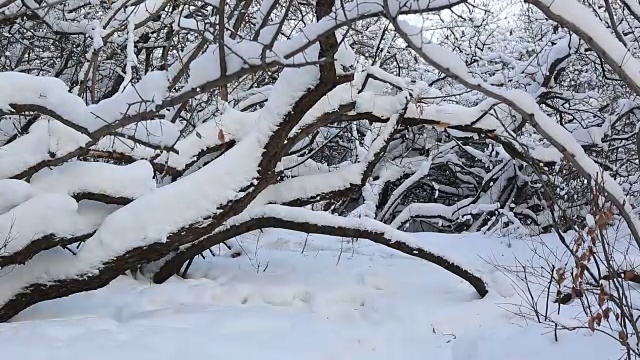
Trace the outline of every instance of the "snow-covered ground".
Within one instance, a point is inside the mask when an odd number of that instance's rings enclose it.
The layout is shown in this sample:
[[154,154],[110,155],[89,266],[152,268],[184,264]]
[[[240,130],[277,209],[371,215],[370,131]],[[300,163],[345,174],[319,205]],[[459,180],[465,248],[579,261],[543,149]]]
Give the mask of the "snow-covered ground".
[[508,264],[515,255],[526,256],[530,245],[525,240],[497,238],[474,234],[457,235],[417,234],[430,248],[450,254],[482,271],[492,290],[486,299],[479,299],[471,287],[458,278],[431,264],[392,251],[364,240],[357,241],[269,230],[239,241],[246,254],[237,258],[218,256],[196,261],[190,271],[188,280],[175,278],[161,285],[123,276],[104,289],[39,304],[23,312],[10,323],[0,325],[0,359],[14,360],[127,359],[181,360],[196,359],[303,359],[411,359],[464,360],[617,359],[622,354],[616,343],[609,338],[584,331],[562,332],[556,343],[550,330],[534,323],[527,323],[504,309],[511,303],[519,303],[520,299],[505,276],[488,265],[486,260],[492,258]]

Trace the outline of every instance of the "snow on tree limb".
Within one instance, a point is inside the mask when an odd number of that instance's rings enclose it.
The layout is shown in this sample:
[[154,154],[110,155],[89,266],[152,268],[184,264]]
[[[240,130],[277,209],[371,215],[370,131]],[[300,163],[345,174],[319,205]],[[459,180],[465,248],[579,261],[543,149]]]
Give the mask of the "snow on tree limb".
[[38,121],[29,129],[29,133],[4,146],[0,147],[0,179],[16,177],[20,178],[27,177],[47,166],[53,159],[62,159],[66,161],[73,157],[78,156],[77,150],[86,146],[91,141],[88,137],[73,130],[56,121]]
[[466,2],[465,0],[358,0],[347,2],[336,2],[342,6],[336,8],[317,22],[308,26],[297,36],[286,42],[281,45],[276,42],[276,49],[280,48],[284,49],[285,57],[290,57],[308,48],[313,41],[330,31],[334,31],[355,21],[384,15],[385,9],[387,5],[396,16],[403,14],[413,14],[422,13],[447,9]]
[[66,194],[75,198],[79,201],[83,199],[95,200],[101,198],[103,203],[113,203],[124,205],[142,196],[155,189],[156,185],[153,179],[153,170],[148,162],[141,160],[125,166],[120,166],[96,162],[70,162],[49,170],[45,169],[35,174],[32,178],[30,184],[39,191]]
[[618,183],[605,171],[589,157],[569,132],[541,111],[539,106],[531,95],[519,90],[506,90],[495,87],[469,75],[465,67],[459,66],[451,66],[451,64],[459,64],[460,60],[455,54],[435,44],[426,43],[423,38],[421,30],[401,20],[392,19],[396,29],[406,42],[428,63],[443,73],[467,87],[506,104],[534,126],[537,131],[542,135],[557,149],[595,186],[602,189],[608,198],[620,212],[621,215],[627,223],[639,248],[640,246],[640,221],[635,214],[624,192]]
[[426,219],[431,218],[440,221],[452,222],[466,215],[496,210],[499,204],[472,204],[474,199],[466,199],[458,203],[450,206],[434,203],[414,203],[404,208],[400,214],[396,217],[390,225],[395,228],[399,228],[407,223],[410,219]]
[[56,194],[43,194],[34,196],[0,216],[0,268],[23,263],[30,259],[41,251],[58,246],[68,245],[88,238],[100,224],[78,212],[78,205],[75,200],[66,195]]
[[[196,240],[209,233],[230,217],[239,214],[273,179],[273,170],[281,156],[285,155],[282,144],[288,134],[313,104],[339,83],[339,79],[330,79],[319,83],[317,65],[300,68],[291,68],[282,73],[275,86],[278,91],[269,99],[256,127],[233,147],[227,153],[193,174],[150,193],[115,211],[104,220],[94,236],[88,239],[71,264],[53,264],[54,269],[46,272],[53,277],[46,280],[47,285],[39,283],[42,275],[36,273],[19,283],[8,284],[9,288],[4,289],[6,303],[0,307],[0,319],[15,315],[17,311],[36,302],[104,285],[126,269],[160,259],[181,246]],[[31,275],[28,265],[16,269],[18,275],[22,269]],[[221,176],[225,178],[225,182],[214,182]],[[193,192],[194,188],[201,188],[201,192]]]
[[482,298],[488,293],[487,285],[478,275],[441,255],[434,253],[423,247],[405,233],[394,229],[375,220],[364,218],[345,218],[326,213],[277,205],[267,205],[248,210],[240,215],[231,219],[215,233],[204,238],[188,252],[182,254],[185,261],[203,251],[230,238],[249,231],[266,228],[279,228],[311,233],[354,238],[363,238],[435,264],[467,281]]

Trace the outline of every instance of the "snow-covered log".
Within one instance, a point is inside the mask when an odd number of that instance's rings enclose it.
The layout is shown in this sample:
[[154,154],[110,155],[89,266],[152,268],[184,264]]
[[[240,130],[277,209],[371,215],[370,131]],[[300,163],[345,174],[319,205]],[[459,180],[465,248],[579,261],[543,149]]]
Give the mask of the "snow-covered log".
[[[346,218],[320,212],[278,205],[266,205],[248,210],[239,216],[232,218],[220,229],[214,233],[202,239],[185,251],[179,253],[182,263],[204,251],[226,240],[254,230],[269,228],[278,228],[292,230],[307,233],[321,234],[342,237],[366,239],[414,257],[422,259],[435,264],[467,281],[482,298],[488,293],[487,284],[473,271],[465,268],[445,257],[422,247],[407,234],[394,229],[375,220],[364,218]],[[158,272],[156,278],[171,276],[174,272],[166,273]]]

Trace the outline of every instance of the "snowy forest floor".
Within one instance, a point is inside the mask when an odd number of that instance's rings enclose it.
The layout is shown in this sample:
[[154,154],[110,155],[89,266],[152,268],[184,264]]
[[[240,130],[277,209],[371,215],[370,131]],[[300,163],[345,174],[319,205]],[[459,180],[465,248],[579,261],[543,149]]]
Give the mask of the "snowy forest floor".
[[[10,323],[0,325],[0,358],[9,360],[130,359],[238,359],[303,359],[415,359],[460,360],[617,359],[622,353],[618,345],[609,338],[583,330],[560,333],[559,342],[555,342],[552,331],[544,326],[525,321],[511,313],[508,304],[521,302],[509,279],[487,263],[490,258],[507,265],[515,256],[531,258],[529,240],[470,235],[415,234],[431,249],[436,249],[482,271],[490,286],[490,295],[479,300],[473,289],[458,278],[427,262],[409,257],[364,240],[353,243],[349,240],[271,230],[239,241],[246,254],[237,258],[220,256],[194,262],[187,280],[175,278],[159,286],[123,275],[106,288],[39,304],[23,312]],[[544,241],[556,241],[551,236]]]

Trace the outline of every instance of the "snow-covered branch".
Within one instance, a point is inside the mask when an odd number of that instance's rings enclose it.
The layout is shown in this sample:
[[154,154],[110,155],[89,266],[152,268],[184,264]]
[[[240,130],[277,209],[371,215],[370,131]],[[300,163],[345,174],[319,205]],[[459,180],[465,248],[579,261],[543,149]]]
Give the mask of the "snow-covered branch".
[[422,246],[408,235],[372,219],[362,218],[346,218],[314,211],[277,205],[267,205],[248,210],[244,213],[231,219],[215,233],[203,238],[197,245],[180,254],[183,262],[205,250],[228,239],[250,231],[267,228],[279,228],[293,230],[308,233],[322,234],[343,237],[366,239],[414,257],[428,261],[435,264],[467,281],[482,298],[488,293],[486,283],[472,270],[466,269],[447,257],[430,251]]

